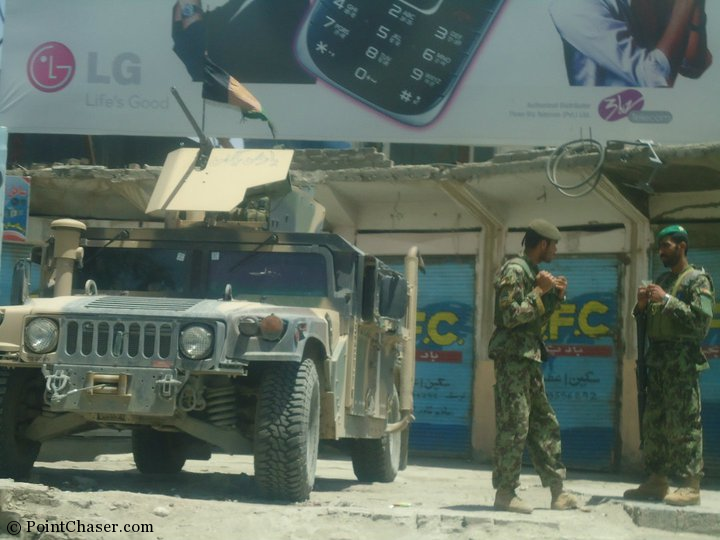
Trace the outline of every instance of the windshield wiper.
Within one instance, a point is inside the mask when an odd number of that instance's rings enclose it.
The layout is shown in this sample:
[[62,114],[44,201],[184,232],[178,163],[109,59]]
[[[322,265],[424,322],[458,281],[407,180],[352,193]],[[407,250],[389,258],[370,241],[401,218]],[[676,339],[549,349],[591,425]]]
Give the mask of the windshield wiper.
[[111,239],[104,245],[99,248],[93,255],[89,257],[85,260],[81,260],[80,268],[87,264],[96,258],[109,246],[115,242],[129,238],[130,234],[127,229],[123,229]]
[[274,244],[278,242],[278,238],[277,234],[273,233],[260,243],[250,252],[242,258],[234,265],[230,269],[230,271],[233,271],[249,260],[249,259],[257,254],[261,248],[265,246],[270,244]]

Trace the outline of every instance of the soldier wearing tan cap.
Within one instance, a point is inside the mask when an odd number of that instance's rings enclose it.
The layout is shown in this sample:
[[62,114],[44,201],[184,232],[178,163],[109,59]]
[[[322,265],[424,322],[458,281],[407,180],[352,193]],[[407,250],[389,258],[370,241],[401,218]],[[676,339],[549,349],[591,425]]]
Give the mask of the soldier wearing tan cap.
[[522,457],[526,444],[534,466],[540,477],[543,485],[551,489],[551,508],[557,510],[577,508],[575,497],[562,490],[566,470],[561,461],[560,428],[555,414],[546,396],[541,363],[548,356],[542,337],[544,326],[565,297],[567,281],[563,276],[555,276],[537,266],[541,263],[551,262],[555,256],[561,235],[557,227],[542,219],[531,221],[523,240],[524,253],[507,261],[497,273],[495,281],[495,330],[489,344],[489,356],[495,361],[495,390],[496,424],[495,465],[493,473],[493,485],[497,491],[494,505],[495,509],[528,514],[533,509],[516,495],[522,464]]

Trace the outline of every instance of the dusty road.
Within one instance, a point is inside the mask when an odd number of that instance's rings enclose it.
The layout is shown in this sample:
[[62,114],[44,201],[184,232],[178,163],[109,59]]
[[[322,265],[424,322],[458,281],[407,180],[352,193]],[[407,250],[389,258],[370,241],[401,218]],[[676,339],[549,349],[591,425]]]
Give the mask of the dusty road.
[[[549,494],[530,471],[524,476],[522,496],[537,508],[532,515],[521,516],[493,511],[489,469],[470,462],[446,460],[414,460],[393,484],[359,484],[355,479],[350,461],[339,455],[319,460],[317,486],[309,501],[298,504],[275,504],[256,498],[251,457],[215,455],[211,461],[190,461],[179,476],[158,478],[142,477],[135,469],[130,454],[103,455],[90,462],[38,462],[29,483],[0,482],[3,504],[2,534],[15,521],[23,522],[20,538],[65,539],[150,539],[231,538],[300,540],[409,539],[631,539],[676,540],[709,539],[707,535],[663,531],[635,525],[618,494],[631,485],[614,479],[573,475],[567,486],[579,495],[584,510],[565,512],[548,511]],[[708,492],[700,512],[720,512],[720,492]],[[145,524],[145,532],[123,532],[125,525],[139,529]],[[101,526],[111,531],[114,523],[117,532],[88,532]],[[60,532],[41,533],[46,528]]]

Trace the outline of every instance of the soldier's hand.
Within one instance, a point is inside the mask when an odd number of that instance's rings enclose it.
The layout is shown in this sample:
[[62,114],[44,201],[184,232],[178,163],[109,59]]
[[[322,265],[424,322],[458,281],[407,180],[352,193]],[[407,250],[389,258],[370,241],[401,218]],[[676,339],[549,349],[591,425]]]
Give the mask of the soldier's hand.
[[554,278],[551,273],[543,270],[538,273],[536,277],[535,285],[541,289],[542,294],[547,293],[554,285]]
[[639,286],[637,290],[637,307],[642,310],[646,308],[648,301],[648,292],[647,287],[643,286]]
[[554,278],[554,287],[556,291],[557,295],[561,300],[565,298],[568,282],[566,276],[558,276]]
[[647,298],[649,302],[662,302],[664,297],[666,293],[663,288],[655,284],[652,284],[647,286],[646,290]]

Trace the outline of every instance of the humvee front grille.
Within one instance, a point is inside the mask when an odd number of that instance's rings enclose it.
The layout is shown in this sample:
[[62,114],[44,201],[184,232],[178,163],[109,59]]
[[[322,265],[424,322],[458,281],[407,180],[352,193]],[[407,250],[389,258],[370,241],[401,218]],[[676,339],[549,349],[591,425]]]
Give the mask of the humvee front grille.
[[173,324],[166,322],[142,321],[129,322],[129,321],[68,320],[65,325],[66,331],[61,348],[70,357],[113,358],[136,359],[170,359],[171,352],[177,350],[177,343]]

